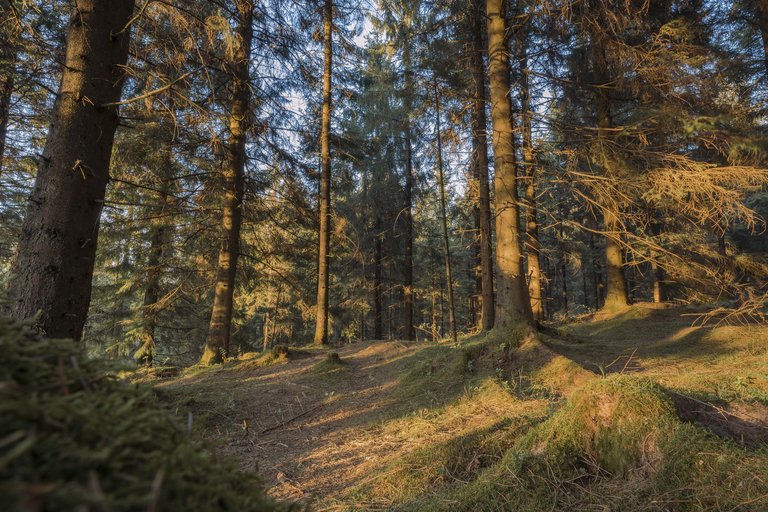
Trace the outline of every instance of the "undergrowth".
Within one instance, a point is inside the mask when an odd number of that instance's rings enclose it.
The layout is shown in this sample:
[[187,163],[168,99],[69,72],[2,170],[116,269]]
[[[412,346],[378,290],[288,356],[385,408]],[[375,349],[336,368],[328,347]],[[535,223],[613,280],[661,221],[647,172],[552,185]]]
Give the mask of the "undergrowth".
[[238,471],[235,463],[218,458],[194,432],[190,432],[187,418],[178,418],[157,407],[151,387],[119,381],[103,362],[85,357],[81,345],[69,340],[48,340],[39,338],[25,326],[0,318],[0,500],[5,510],[45,511],[50,510],[108,510],[112,511],[193,510],[209,511],[274,510],[281,508],[266,498],[255,475]]
[[[432,347],[423,351],[423,358],[402,378],[398,398],[431,406],[411,416],[392,419],[382,429],[383,434],[397,432],[405,439],[416,439],[415,448],[393,460],[346,495],[342,501],[349,510],[477,511],[592,510],[630,511],[639,510],[668,511],[704,510],[759,511],[768,509],[768,449],[764,443],[749,447],[716,436],[704,428],[681,420],[672,392],[649,377],[613,374],[604,378],[588,373],[572,361],[549,350],[534,335],[521,338],[497,333],[469,340],[463,347]],[[534,409],[521,405],[536,402]]]

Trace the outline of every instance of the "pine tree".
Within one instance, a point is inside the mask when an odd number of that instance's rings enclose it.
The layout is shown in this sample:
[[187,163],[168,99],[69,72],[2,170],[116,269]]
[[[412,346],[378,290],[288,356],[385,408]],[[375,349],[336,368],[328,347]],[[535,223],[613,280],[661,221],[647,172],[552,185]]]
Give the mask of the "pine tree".
[[37,323],[48,336],[81,339],[89,304],[100,217],[107,184],[114,134],[118,124],[117,110],[124,79],[122,67],[126,64],[134,1],[120,0],[114,2],[82,1],[72,12],[67,37],[66,63],[48,137],[27,211],[10,284],[13,314],[18,318],[31,318],[41,311]]

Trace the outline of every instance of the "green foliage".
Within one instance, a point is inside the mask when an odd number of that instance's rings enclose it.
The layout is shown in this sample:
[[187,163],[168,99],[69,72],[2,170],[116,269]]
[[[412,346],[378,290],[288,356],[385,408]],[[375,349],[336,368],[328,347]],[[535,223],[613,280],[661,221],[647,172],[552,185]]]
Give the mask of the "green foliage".
[[176,510],[233,511],[282,509],[266,498],[255,475],[238,472],[235,462],[220,459],[193,433],[188,432],[192,418],[177,418],[158,408],[151,388],[129,384],[115,378],[101,361],[88,359],[79,344],[68,340],[42,340],[21,324],[0,318],[0,496],[6,509],[43,510],[71,510],[82,509],[119,511]]

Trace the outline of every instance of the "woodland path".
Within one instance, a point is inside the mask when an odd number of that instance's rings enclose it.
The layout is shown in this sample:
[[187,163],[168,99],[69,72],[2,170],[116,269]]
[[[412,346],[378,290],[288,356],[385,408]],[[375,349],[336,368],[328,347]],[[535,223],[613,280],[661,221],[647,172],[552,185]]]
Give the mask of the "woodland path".
[[[242,362],[232,371],[219,371],[213,379],[209,372],[159,385],[172,393],[198,393],[193,408],[203,413],[209,407],[215,410],[213,437],[229,441],[221,448],[223,452],[238,454],[244,470],[257,470],[271,495],[280,499],[313,501],[335,495],[359,482],[385,459],[396,455],[408,446],[407,439],[386,439],[375,425],[377,419],[388,417],[398,408],[391,396],[400,375],[398,361],[412,355],[425,345],[392,341],[358,343],[330,349],[339,354],[345,365],[326,365],[326,352],[298,353],[288,361],[259,368]],[[218,391],[208,389],[215,385]]]

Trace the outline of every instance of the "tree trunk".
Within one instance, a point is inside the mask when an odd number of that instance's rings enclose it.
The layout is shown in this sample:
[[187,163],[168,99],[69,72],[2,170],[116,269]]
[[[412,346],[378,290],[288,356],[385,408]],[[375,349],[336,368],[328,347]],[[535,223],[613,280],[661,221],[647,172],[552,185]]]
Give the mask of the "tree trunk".
[[[593,31],[591,38],[594,79],[594,84],[597,100],[596,104],[598,123],[597,137],[598,137],[599,164],[605,176],[611,176],[613,172],[607,147],[613,137],[613,123],[610,107],[610,100],[607,89],[610,83],[604,37]],[[609,310],[620,309],[628,305],[627,286],[623,270],[623,253],[620,240],[622,234],[621,225],[615,205],[604,205],[602,209],[605,227],[606,257],[606,284],[604,309]]]
[[151,366],[154,356],[156,345],[156,338],[155,334],[159,309],[157,304],[160,297],[160,289],[162,274],[162,266],[166,253],[166,246],[169,241],[170,224],[168,218],[171,207],[170,198],[170,188],[172,173],[171,148],[163,148],[163,167],[160,171],[161,182],[159,188],[159,194],[150,227],[150,244],[147,262],[147,276],[142,311],[142,345],[135,355],[136,359],[143,364]]
[[444,251],[445,271],[447,286],[449,306],[449,326],[451,339],[453,343],[457,343],[456,313],[455,308],[452,273],[450,243],[448,226],[446,202],[446,195],[444,169],[442,154],[442,139],[441,134],[439,90],[436,77],[434,77],[434,89],[436,116],[437,165],[438,167],[438,178],[440,193],[440,198],[442,222]]
[[81,0],[70,18],[64,69],[50,129],[27,210],[15,260],[11,269],[10,295],[15,302],[11,306],[12,314],[19,319],[29,319],[40,313],[37,323],[48,337],[81,339],[89,307],[99,222],[109,174],[109,167],[115,132],[119,122],[117,106],[124,81],[123,67],[127,61],[130,29],[127,25],[133,12],[134,0],[114,0],[110,2]]
[[538,233],[535,164],[532,137],[532,129],[529,74],[527,55],[527,36],[522,29],[520,56],[519,62],[521,71],[520,86],[520,98],[522,110],[522,136],[525,185],[526,219],[526,236],[528,289],[530,295],[532,312],[535,320],[543,320],[541,277],[540,244]]
[[405,224],[405,260],[403,293],[404,315],[404,339],[409,340],[415,339],[414,315],[413,250],[414,240],[412,211],[413,207],[413,173],[411,129],[410,118],[412,107],[411,95],[413,90],[410,49],[410,40],[406,38],[403,54],[404,82],[404,111],[405,167],[405,187],[404,196],[405,202],[403,215]]
[[246,137],[249,126],[249,104],[250,100],[249,71],[251,45],[253,34],[252,24],[254,7],[251,0],[238,0],[237,5],[239,42],[231,63],[232,77],[232,101],[229,122],[229,161],[223,171],[224,202],[222,214],[221,238],[214,298],[208,334],[200,364],[219,364],[229,352],[234,289],[239,253],[243,200],[245,184]]
[[323,97],[321,127],[321,186],[319,202],[320,216],[317,303],[316,324],[314,342],[321,345],[328,344],[329,299],[330,239],[331,210],[330,206],[331,198],[330,194],[331,184],[331,152],[330,147],[332,84],[332,30],[333,0],[324,0],[324,54]]
[[764,64],[766,69],[766,73],[768,73],[768,0],[755,0],[756,6],[757,21],[758,21],[761,37],[763,44],[764,56]]
[[564,314],[567,317],[569,313],[568,294],[567,279],[568,277],[567,272],[567,268],[566,257],[563,253],[560,268],[561,272],[562,286],[562,299],[561,303]]
[[481,330],[491,330],[494,325],[494,307],[493,256],[491,234],[491,215],[488,158],[487,137],[486,96],[485,68],[483,60],[484,47],[482,35],[484,12],[483,0],[475,0],[473,7],[473,32],[471,54],[474,94],[472,105],[472,143],[475,173],[478,186],[479,267],[480,271],[480,310],[479,326]]
[[[663,267],[658,263],[662,256],[658,251],[651,249],[650,254],[653,294],[653,302],[658,303],[664,302],[668,300],[665,283],[665,272]],[[651,222],[651,231],[655,238],[659,237],[662,231],[662,224],[659,222]]]
[[[6,58],[4,50],[0,50],[0,65],[2,69],[0,73],[0,175],[2,175],[4,168],[4,158],[7,135],[7,130],[10,117],[10,109],[15,76],[14,69],[15,55],[10,55]],[[8,59],[8,64],[6,65],[6,59]]]
[[486,0],[488,38],[490,70],[489,69],[492,110],[493,142],[495,161],[495,198],[497,247],[496,260],[498,270],[495,321],[496,326],[507,327],[521,321],[531,323],[533,319],[530,301],[523,271],[520,239],[518,194],[517,189],[514,138],[511,116],[509,65],[506,40],[505,0]]
[[18,24],[10,22],[14,16],[10,9],[9,0],[0,0],[0,21],[3,25],[0,29],[0,176],[4,169],[4,158],[7,135],[7,131],[10,115],[10,109],[16,71],[15,67],[17,56],[17,47],[16,43]]
[[377,212],[376,227],[376,231],[374,265],[374,339],[379,340],[383,340],[383,300],[382,277],[382,264],[383,254],[381,228],[381,222]]

